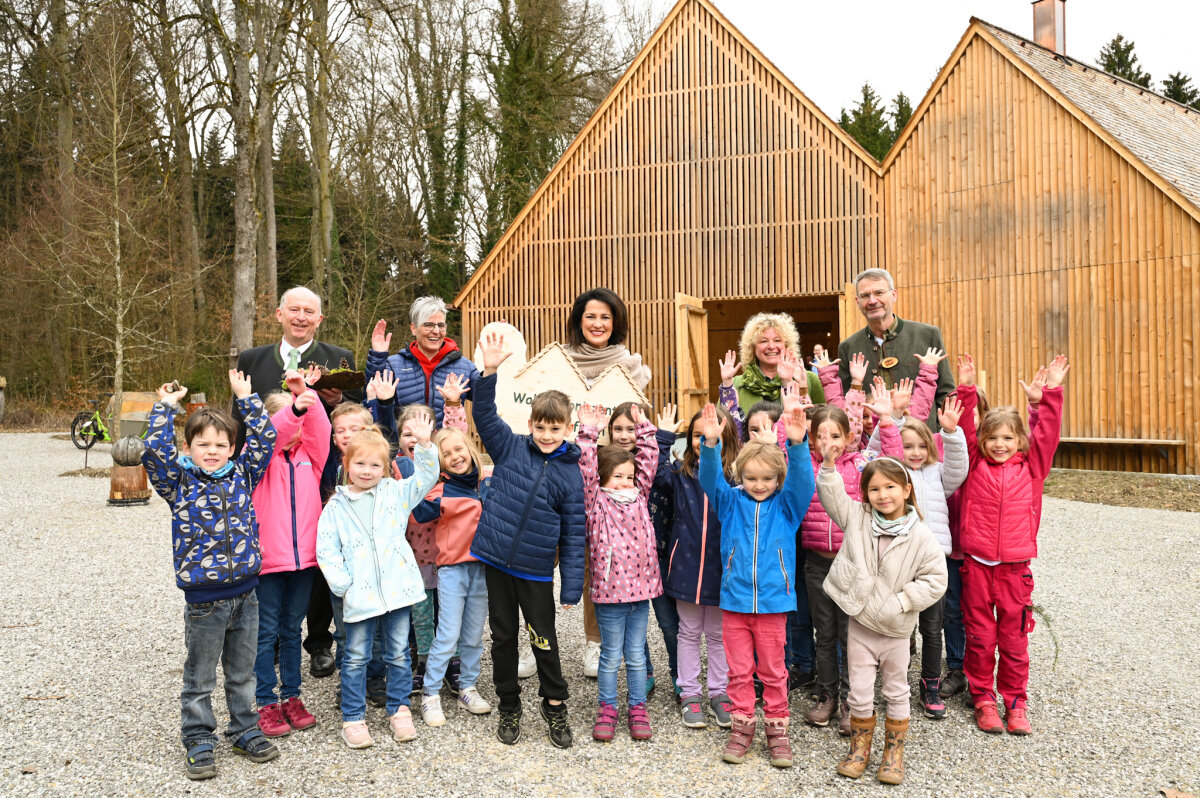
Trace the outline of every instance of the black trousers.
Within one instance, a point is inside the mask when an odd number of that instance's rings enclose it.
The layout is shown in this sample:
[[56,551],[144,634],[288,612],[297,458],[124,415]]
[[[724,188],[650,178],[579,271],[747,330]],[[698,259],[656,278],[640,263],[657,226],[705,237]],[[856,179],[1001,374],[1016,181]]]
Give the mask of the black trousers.
[[934,604],[920,612],[918,626],[922,640],[922,657],[921,678],[926,679],[938,679],[941,675],[941,663],[943,650],[942,641],[942,635],[944,600],[944,595]]
[[332,649],[334,641],[330,628],[333,621],[333,612],[329,588],[323,575],[318,567],[312,586],[307,614],[307,624],[308,634],[302,645],[310,655],[317,651]]
[[808,551],[805,562],[805,580],[809,598],[810,613],[815,636],[815,658],[818,692],[839,701],[848,695],[848,680],[845,654],[847,643],[848,617],[824,591],[823,583],[828,574],[833,561]]
[[484,570],[488,593],[489,620],[492,642],[493,679],[500,709],[512,711],[521,707],[521,688],[518,676],[518,611],[523,612],[535,659],[540,684],[538,693],[543,699],[565,701],[568,697],[568,684],[563,676],[555,627],[556,611],[553,582],[542,582],[519,578],[487,565]]

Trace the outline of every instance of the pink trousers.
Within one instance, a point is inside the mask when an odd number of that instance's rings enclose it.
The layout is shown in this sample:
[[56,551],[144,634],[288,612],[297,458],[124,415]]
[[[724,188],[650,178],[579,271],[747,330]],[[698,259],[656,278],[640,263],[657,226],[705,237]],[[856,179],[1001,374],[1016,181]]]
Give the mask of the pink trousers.
[[787,613],[751,614],[723,611],[723,640],[729,675],[728,691],[734,714],[752,718],[755,713],[755,694],[753,680],[755,672],[763,683],[764,717],[769,718],[788,718],[788,675],[785,662],[786,625]]

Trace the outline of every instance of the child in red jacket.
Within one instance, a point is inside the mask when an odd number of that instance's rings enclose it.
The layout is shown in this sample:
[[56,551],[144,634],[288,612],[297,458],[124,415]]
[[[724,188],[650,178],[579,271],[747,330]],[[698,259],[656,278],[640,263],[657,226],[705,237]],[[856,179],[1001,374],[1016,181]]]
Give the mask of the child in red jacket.
[[[1016,409],[1001,407],[986,412],[976,433],[972,414],[977,402],[975,386],[976,368],[970,355],[959,356],[959,397],[963,405],[962,426],[967,439],[971,470],[962,491],[960,543],[963,552],[961,605],[966,633],[965,667],[977,725],[984,732],[1028,735],[1032,731],[1026,712],[1029,667],[1028,635],[1034,628],[1032,593],[1034,585],[1029,562],[1036,556],[1044,480],[1048,476],[1060,436],[1063,400],[1062,383],[1069,368],[1066,356],[1056,356],[1049,367],[1041,367],[1028,385],[1021,381],[1030,405],[1028,430]],[[993,678],[1006,707],[1005,723],[1001,723],[993,690]]]
[[[263,561],[257,592],[259,607],[259,629],[255,669],[259,725],[265,736],[276,737],[317,724],[300,699],[301,671],[301,627],[307,612],[314,577],[317,572],[316,547],[317,525],[321,512],[321,477],[330,447],[331,423],[316,394],[306,383],[321,376],[314,369],[305,374],[291,370],[284,376],[289,392],[270,393],[263,401],[278,435],[276,449],[252,497],[258,522]],[[276,645],[278,640],[278,677],[276,673]]]

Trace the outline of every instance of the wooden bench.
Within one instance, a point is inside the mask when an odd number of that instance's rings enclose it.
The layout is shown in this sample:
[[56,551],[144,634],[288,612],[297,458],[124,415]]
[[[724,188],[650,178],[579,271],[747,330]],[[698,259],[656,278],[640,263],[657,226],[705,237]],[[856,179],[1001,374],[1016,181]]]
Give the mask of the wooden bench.
[[1184,446],[1187,440],[1177,439],[1120,438],[1084,437],[1069,437],[1065,436],[1060,438],[1059,442],[1080,447],[1087,445],[1135,446],[1153,446],[1164,459],[1168,459],[1167,447]]

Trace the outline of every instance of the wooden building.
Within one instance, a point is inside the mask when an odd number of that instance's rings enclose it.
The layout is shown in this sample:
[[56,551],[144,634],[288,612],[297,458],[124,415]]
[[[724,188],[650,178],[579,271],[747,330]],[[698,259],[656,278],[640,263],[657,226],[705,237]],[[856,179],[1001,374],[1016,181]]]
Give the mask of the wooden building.
[[1200,316],[1200,114],[974,18],[885,161],[879,164],[794,86],[706,0],[680,0],[457,298],[468,343],[487,322],[503,316],[523,330],[532,350],[560,338],[574,296],[598,284],[614,288],[631,306],[631,349],[641,353],[655,374],[647,392],[655,404],[674,400],[693,408],[716,388],[708,370],[720,352],[733,347],[745,318],[761,310],[787,311],[796,319],[806,349],[819,342],[831,346],[863,324],[847,284],[860,269],[882,264],[893,272],[901,289],[897,314],[940,325],[952,355],[970,350],[984,366],[992,403],[1022,403],[1018,382],[1057,351],[1073,358],[1059,466],[1195,473],[1200,469],[1200,412],[1193,395]]

